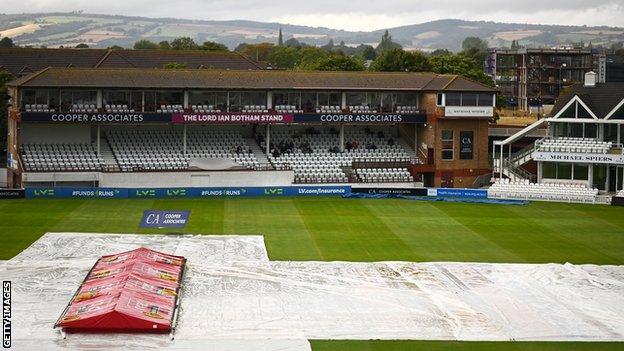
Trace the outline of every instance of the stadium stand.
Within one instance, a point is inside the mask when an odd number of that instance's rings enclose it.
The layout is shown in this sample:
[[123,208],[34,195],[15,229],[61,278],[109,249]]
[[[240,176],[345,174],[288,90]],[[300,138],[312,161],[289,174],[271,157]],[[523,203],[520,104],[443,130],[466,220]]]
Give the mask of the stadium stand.
[[536,141],[536,147],[538,151],[545,152],[565,152],[569,153],[573,152],[580,153],[590,153],[605,154],[612,148],[612,143],[607,141],[599,141],[595,139],[587,138],[561,137],[563,138],[548,138]]
[[131,108],[128,108],[128,105],[124,104],[122,105],[106,105],[105,108],[106,112],[113,113],[126,113],[135,112],[135,110]]
[[70,112],[79,113],[91,113],[98,112],[98,110],[94,104],[73,104],[71,110],[70,108]]
[[28,112],[55,112],[55,110],[51,108],[46,104],[26,104],[25,107],[25,111]]
[[182,131],[174,130],[158,130],[141,129],[137,130],[112,130],[105,132],[121,171],[152,170],[184,170],[188,169],[190,159],[197,158],[228,158],[247,168],[254,169],[258,164],[255,155],[250,152],[245,140],[239,132],[230,130],[189,130],[187,137],[187,154],[184,154]]
[[[344,152],[340,152],[338,132],[332,128],[310,128],[303,130],[283,129],[275,128],[271,133],[270,143],[271,143],[269,159],[276,169],[293,169],[295,173],[295,183],[341,183],[350,181],[344,168],[351,168],[353,161],[366,162],[409,162],[413,161],[404,147],[395,141],[390,128],[379,128],[375,131],[368,128],[351,127],[345,134],[346,146]],[[261,146],[266,147],[265,141]]]
[[589,188],[585,185],[572,183],[568,184],[556,183],[530,183],[528,180],[524,181],[511,181],[508,179],[502,179],[495,182],[488,190],[488,197],[506,199],[519,199],[549,201],[591,203],[595,203],[598,195],[598,189],[594,188]]
[[381,182],[381,183],[404,182],[410,182],[414,181],[407,168],[390,168],[386,169],[375,168],[371,169],[357,169],[356,172],[359,180],[366,183],[376,183]]
[[96,155],[96,151],[93,145],[85,144],[56,144],[52,145],[46,144],[26,144],[21,147],[22,153],[22,159],[26,170],[31,171],[42,171],[46,172],[53,171],[99,171],[104,161]]
[[215,105],[192,105],[191,108],[194,113],[221,113],[222,111],[214,106]]

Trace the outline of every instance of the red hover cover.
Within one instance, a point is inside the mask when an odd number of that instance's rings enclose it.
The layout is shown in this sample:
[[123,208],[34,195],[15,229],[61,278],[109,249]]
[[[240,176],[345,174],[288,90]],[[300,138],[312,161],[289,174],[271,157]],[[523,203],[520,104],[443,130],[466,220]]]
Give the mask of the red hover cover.
[[178,300],[181,279],[186,261],[184,257],[165,254],[145,248],[101,257],[92,268],[54,326],[61,327],[68,331],[115,332],[169,332],[172,328],[173,319]]

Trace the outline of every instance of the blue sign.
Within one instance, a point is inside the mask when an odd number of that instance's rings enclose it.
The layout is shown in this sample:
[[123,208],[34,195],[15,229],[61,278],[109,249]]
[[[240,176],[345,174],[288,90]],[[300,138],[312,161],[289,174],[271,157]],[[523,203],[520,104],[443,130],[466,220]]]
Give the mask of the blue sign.
[[487,190],[481,189],[472,189],[450,188],[439,188],[437,189],[429,189],[428,194],[430,196],[445,197],[468,198],[487,198]]
[[278,186],[274,187],[232,187],[186,188],[96,188],[72,187],[26,188],[26,198],[190,198],[213,197],[239,197],[243,196],[252,197],[307,196],[339,196],[351,193],[351,186]]
[[149,210],[145,210],[140,225],[141,228],[163,228],[167,227],[182,228],[186,226],[191,211],[169,211]]

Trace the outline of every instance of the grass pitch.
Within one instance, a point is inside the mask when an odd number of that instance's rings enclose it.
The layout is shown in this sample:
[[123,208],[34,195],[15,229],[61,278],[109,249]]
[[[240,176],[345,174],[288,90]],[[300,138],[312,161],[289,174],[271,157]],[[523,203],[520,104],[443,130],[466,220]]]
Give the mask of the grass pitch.
[[[624,210],[620,207],[549,203],[532,203],[525,206],[415,201],[390,199],[301,198],[260,198],[91,200],[85,199],[55,200],[13,200],[0,202],[0,260],[9,259],[24,249],[46,232],[51,231],[130,233],[168,233],[172,229],[142,229],[138,227],[144,209],[191,210],[190,223],[182,232],[210,234],[263,234],[271,260],[413,261],[444,261],[522,263],[624,264]],[[314,350],[533,350],[624,350],[623,343],[496,343],[394,341],[312,341]]]

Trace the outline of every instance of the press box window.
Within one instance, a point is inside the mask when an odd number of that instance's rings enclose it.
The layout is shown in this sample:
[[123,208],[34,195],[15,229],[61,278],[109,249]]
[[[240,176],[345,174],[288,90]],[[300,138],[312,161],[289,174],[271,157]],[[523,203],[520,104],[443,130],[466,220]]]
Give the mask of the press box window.
[[454,145],[453,130],[442,130],[441,143],[441,152],[442,160],[454,160]]

